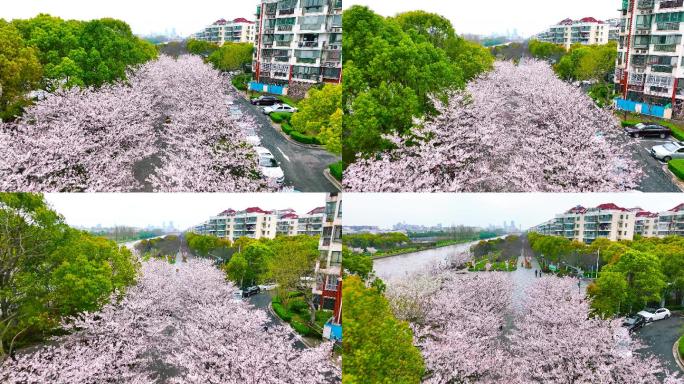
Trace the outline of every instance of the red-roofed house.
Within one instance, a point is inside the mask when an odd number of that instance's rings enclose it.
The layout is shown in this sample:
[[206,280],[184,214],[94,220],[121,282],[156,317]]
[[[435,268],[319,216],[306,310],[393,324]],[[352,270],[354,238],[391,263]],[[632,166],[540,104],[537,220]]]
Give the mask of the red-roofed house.
[[255,22],[241,17],[228,21],[222,18],[216,21],[199,32],[193,35],[192,38],[199,40],[212,42],[221,46],[227,42],[238,43],[249,43],[254,44],[255,40],[256,32]]
[[592,17],[585,17],[579,20],[564,19],[544,32],[536,36],[536,40],[562,45],[567,49],[576,44],[590,45],[597,44],[607,44],[611,38],[615,39],[619,34],[619,27],[613,24],[598,20]]

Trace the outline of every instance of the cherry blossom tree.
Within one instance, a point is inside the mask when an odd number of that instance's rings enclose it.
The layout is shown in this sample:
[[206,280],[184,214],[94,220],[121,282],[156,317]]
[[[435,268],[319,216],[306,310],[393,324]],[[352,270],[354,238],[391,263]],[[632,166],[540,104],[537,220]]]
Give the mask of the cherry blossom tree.
[[186,263],[171,264],[165,261],[151,260],[143,263],[141,280],[121,301],[107,306],[100,312],[87,314],[63,325],[72,332],[68,336],[57,337],[46,345],[17,355],[16,361],[8,359],[0,365],[0,381],[10,383],[72,383],[117,382],[147,383],[153,382],[188,383],[332,383],[341,381],[341,370],[330,361],[331,346],[328,342],[315,349],[299,349],[294,346],[294,331],[282,326],[270,324],[266,313],[240,301],[230,299],[235,286],[224,281],[224,274],[208,261],[191,259]]
[[0,187],[4,190],[43,191],[228,191],[235,192],[276,190],[275,185],[264,180],[259,170],[257,157],[237,123],[255,123],[250,119],[231,117],[228,106],[236,96],[229,91],[229,80],[194,56],[181,56],[177,60],[163,56],[129,72],[127,81],[98,88],[60,90],[28,109],[23,117],[15,123],[0,124],[0,151],[5,154],[0,161]]
[[498,62],[492,72],[470,83],[466,91],[453,93],[445,105],[435,100],[439,115],[415,128],[415,135],[425,139],[390,137],[398,148],[375,158],[360,160],[347,168],[344,177],[345,190],[358,192],[369,191],[399,192],[403,191],[518,192],[525,191],[568,192],[621,191],[635,188],[642,172],[630,157],[627,145],[616,119],[609,110],[599,108],[579,89],[558,79],[548,64],[533,60],[524,60],[518,66],[511,62]]
[[513,357],[509,371],[511,382],[524,383],[535,382],[582,383],[644,383],[681,382],[681,380],[667,373],[657,359],[643,355],[639,352],[640,346],[621,325],[620,319],[606,320],[590,317],[590,300],[579,292],[576,278],[559,278],[551,276],[539,279],[526,290],[526,299],[521,312],[517,315],[515,329],[510,336],[510,351]]

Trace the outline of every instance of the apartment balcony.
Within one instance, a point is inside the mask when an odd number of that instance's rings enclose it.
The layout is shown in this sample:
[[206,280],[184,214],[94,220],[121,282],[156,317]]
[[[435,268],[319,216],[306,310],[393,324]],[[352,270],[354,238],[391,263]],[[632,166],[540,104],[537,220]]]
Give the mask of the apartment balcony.
[[656,24],[656,29],[659,31],[678,31],[680,28],[680,22],[662,22]]
[[304,74],[298,73],[300,74],[293,74],[293,78],[295,79],[304,80],[318,81],[319,77],[319,75],[317,74]]
[[289,41],[277,41],[276,44],[277,47],[290,47],[292,42],[292,40],[287,40]]
[[654,0],[639,0],[637,4],[637,8],[640,9],[653,9],[654,5]]
[[654,64],[652,65],[651,66],[651,70],[652,72],[663,73],[672,73],[674,66],[670,65],[666,65]]
[[293,29],[293,25],[278,25],[276,29],[279,32],[291,32]]
[[289,62],[290,58],[290,56],[275,56],[274,59],[274,61],[279,62]]
[[278,11],[278,15],[292,15],[295,13],[295,9],[293,8],[289,9],[282,9]]
[[319,41],[299,41],[297,44],[298,48],[311,48],[316,49],[320,48],[320,46]]
[[677,47],[677,44],[654,44],[653,46],[653,50],[657,52],[675,52]]
[[667,9],[676,8],[684,6],[684,0],[670,0],[666,1],[661,1],[660,4],[659,9]]

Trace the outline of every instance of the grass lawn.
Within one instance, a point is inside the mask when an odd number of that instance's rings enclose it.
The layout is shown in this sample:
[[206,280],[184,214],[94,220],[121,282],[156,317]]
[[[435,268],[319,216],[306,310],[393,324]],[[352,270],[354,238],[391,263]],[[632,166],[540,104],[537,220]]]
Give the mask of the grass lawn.
[[507,264],[505,261],[496,262],[492,262],[487,258],[482,258],[471,265],[467,270],[474,272],[478,272],[487,271],[486,265],[489,263],[491,264],[489,271],[502,271],[506,272],[515,271],[517,268],[517,262],[513,260],[513,261]]
[[316,311],[315,318],[315,323],[313,328],[310,323],[311,313],[307,303],[305,301],[304,297],[291,292],[291,296],[287,305],[283,305],[278,297],[274,296],[272,300],[272,305],[276,314],[284,321],[289,323],[295,331],[304,336],[308,336],[312,337],[321,338],[322,336],[319,330],[322,329],[326,321],[332,317],[332,311],[326,310],[322,310]]

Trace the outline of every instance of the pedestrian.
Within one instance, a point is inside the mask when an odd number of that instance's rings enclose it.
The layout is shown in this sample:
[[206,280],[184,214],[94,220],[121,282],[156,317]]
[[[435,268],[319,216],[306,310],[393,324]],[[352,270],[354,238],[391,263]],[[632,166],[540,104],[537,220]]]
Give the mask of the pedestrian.
[[534,270],[535,276],[536,278],[538,274],[536,269]]

